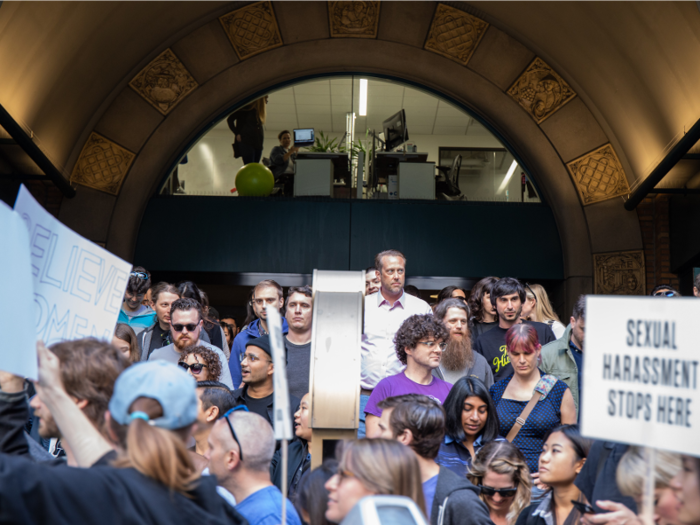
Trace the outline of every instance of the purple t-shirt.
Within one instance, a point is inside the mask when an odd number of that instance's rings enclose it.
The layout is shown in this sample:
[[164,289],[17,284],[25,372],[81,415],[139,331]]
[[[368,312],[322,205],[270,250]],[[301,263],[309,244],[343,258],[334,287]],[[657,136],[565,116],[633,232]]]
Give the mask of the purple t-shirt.
[[391,397],[408,394],[418,394],[425,395],[443,404],[453,384],[444,381],[436,377],[432,377],[432,382],[428,385],[419,384],[406,377],[405,372],[401,373],[382,379],[372,393],[365,408],[365,413],[381,417],[382,410],[377,407],[377,404],[386,398]]

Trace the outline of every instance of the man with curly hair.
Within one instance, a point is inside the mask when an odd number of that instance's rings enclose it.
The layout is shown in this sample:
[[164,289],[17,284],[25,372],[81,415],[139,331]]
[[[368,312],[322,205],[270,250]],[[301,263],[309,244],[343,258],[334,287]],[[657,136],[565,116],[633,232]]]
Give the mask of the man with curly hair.
[[400,362],[407,367],[404,371],[381,380],[373,391],[365,408],[366,424],[366,436],[372,438],[378,436],[380,419],[382,412],[378,405],[384,398],[408,394],[419,394],[427,396],[442,404],[453,385],[434,376],[432,371],[440,365],[442,354],[450,333],[443,324],[431,314],[410,316],[401,326],[394,337],[395,352]]

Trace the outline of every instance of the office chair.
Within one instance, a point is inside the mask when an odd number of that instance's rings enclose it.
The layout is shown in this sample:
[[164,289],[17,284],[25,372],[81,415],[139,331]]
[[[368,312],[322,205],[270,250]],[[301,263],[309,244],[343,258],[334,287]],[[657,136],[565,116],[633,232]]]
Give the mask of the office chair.
[[466,200],[466,196],[463,195],[459,187],[459,175],[462,159],[462,155],[457,155],[454,159],[451,167],[437,166],[445,180],[438,180],[436,183],[436,193],[446,200]]

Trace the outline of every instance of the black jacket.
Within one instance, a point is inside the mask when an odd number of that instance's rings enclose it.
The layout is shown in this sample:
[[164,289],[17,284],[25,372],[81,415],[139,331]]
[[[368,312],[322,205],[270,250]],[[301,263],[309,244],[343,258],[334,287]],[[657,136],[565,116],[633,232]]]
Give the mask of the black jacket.
[[[236,406],[241,405],[246,405],[246,395],[248,384],[243,387],[234,391],[233,390],[234,401]],[[292,422],[294,418],[294,415],[300,403],[300,399],[290,394],[290,409]],[[272,402],[267,405],[267,418],[271,425],[273,425],[274,417],[274,403]]]
[[[292,482],[297,471],[304,466],[306,471],[310,464],[304,465],[306,459],[309,451],[307,442],[300,439],[296,439],[288,444],[288,462],[287,481],[288,493],[291,495],[296,492],[296,487],[292,487]],[[282,467],[281,450],[277,450],[273,457],[270,468],[270,474],[272,482],[277,488],[281,490],[282,482]]]
[[109,525],[136,524],[171,525],[195,523],[199,525],[247,525],[247,521],[216,493],[216,479],[212,476],[203,476],[188,498],[167,488],[131,468],[114,468],[101,460],[89,469],[68,467],[65,463],[51,462],[36,463],[26,457],[28,446],[22,428],[29,412],[24,393],[16,394],[0,393],[0,523],[28,525],[41,524],[61,525],[96,524]]
[[459,476],[448,468],[440,467],[435,494],[430,514],[430,525],[493,525],[487,506],[479,497],[479,489],[468,480]]
[[230,115],[227,119],[228,126],[234,134],[234,141],[236,140],[235,135],[241,134],[241,142],[250,146],[257,150],[263,150],[264,132],[263,124],[262,124],[255,109],[248,109],[242,108]]

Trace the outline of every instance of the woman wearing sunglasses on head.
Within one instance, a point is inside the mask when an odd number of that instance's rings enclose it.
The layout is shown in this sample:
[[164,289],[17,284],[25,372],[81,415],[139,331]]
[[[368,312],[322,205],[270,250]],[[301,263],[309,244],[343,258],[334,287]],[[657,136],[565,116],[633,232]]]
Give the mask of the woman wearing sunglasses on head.
[[219,357],[214,352],[207,348],[202,346],[193,346],[185,349],[182,353],[179,359],[178,365],[184,369],[198,381],[219,381],[221,373],[221,366]]
[[420,470],[417,457],[410,448],[397,441],[377,438],[379,439],[363,439],[345,442],[339,464],[337,473],[329,479],[325,486],[329,493],[328,507],[326,513],[326,518],[333,523],[341,523],[358,501],[367,496],[380,495],[395,495],[410,497],[425,514],[425,507]]
[[531,489],[530,472],[524,457],[517,447],[506,441],[490,441],[480,449],[472,463],[467,478],[482,490],[480,496],[489,508],[491,521],[496,525],[513,525],[521,512],[529,503]]
[[539,480],[551,488],[541,502],[532,504],[522,511],[515,525],[574,525],[579,523],[583,515],[592,509],[584,495],[573,482],[585,463],[591,443],[588,439],[581,437],[577,425],[562,425],[553,429],[545,439],[539,459]]
[[436,460],[438,464],[447,468],[464,477],[468,471],[470,465],[481,447],[492,441],[506,441],[498,434],[499,426],[497,412],[487,388],[478,378],[464,377],[455,382],[443,405],[446,415],[446,435]]

